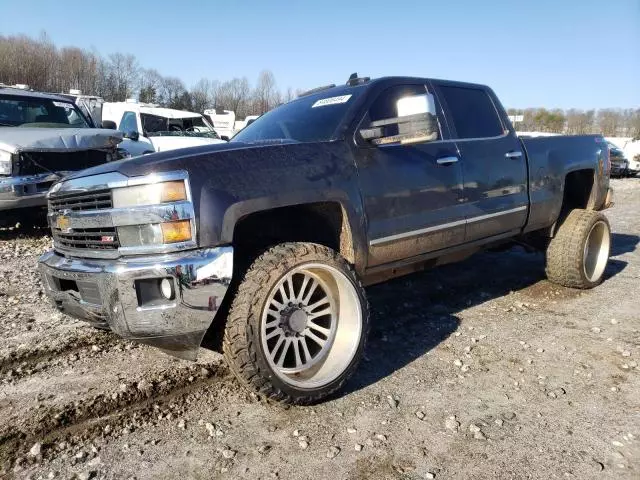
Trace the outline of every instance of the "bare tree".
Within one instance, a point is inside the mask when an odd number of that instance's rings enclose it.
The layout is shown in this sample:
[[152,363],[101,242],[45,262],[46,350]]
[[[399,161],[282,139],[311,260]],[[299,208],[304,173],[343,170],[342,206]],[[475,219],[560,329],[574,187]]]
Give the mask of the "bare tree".
[[295,97],[296,96],[293,91],[292,87],[288,87],[286,92],[284,96],[284,102],[287,103],[293,100]]
[[194,85],[190,91],[193,109],[198,112],[203,112],[204,110],[215,106],[217,87],[217,81],[213,81],[203,78]]
[[162,77],[162,79],[159,91],[159,99],[162,104],[171,108],[175,108],[177,104],[182,104],[184,99],[183,96],[186,92],[186,88],[182,80],[176,77]]
[[237,117],[246,116],[249,109],[249,102],[251,89],[247,79],[244,77],[242,78],[234,78],[219,85],[216,91],[216,95],[215,102],[216,108],[221,108],[234,111]]
[[270,70],[263,70],[259,75],[254,95],[257,103],[258,113],[261,114],[271,109],[276,103],[276,94],[277,88],[275,78],[273,74]]
[[123,101],[133,95],[138,83],[139,67],[136,57],[130,54],[116,53],[109,55],[107,64],[109,71],[109,76],[111,79],[111,85],[114,90],[110,93],[109,97],[116,101]]
[[612,109],[603,109],[598,111],[596,118],[597,125],[601,133],[606,136],[615,136],[620,128],[621,120],[619,113]]
[[569,109],[566,113],[567,122],[566,129],[566,134],[585,134],[594,132],[594,123],[595,111],[593,110],[585,111],[577,109]]
[[144,69],[140,71],[138,82],[138,100],[145,103],[157,103],[159,100],[159,92],[163,82],[163,78],[156,69]]

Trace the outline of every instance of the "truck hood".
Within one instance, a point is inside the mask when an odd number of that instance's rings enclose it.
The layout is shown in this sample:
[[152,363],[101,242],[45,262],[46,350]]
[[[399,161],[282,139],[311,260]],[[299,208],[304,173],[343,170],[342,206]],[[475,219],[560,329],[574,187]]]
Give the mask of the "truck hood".
[[0,127],[0,149],[14,154],[22,151],[43,152],[77,151],[110,148],[114,147],[122,141],[122,133],[114,130],[85,128],[33,128],[11,127]]
[[297,142],[283,142],[259,144],[236,142],[225,142],[221,143],[185,148],[178,150],[159,152],[108,163],[79,172],[66,177],[68,179],[113,172],[118,172],[131,177],[167,171],[185,169],[190,170],[192,164],[202,162],[203,158],[220,161],[225,160],[239,160],[245,156],[252,156],[260,150],[270,150],[276,147],[282,154],[286,154],[282,150],[295,145],[304,145]]
[[154,147],[156,152],[159,152],[203,145],[208,145],[226,143],[224,140],[203,137],[171,136],[153,136],[149,137]]

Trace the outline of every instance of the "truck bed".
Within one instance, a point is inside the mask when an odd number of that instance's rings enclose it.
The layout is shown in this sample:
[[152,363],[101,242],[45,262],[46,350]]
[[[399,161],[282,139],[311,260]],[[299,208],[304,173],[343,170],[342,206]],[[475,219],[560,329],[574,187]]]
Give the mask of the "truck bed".
[[[526,231],[532,231],[552,224],[558,216],[563,205],[565,178],[568,174],[595,176],[596,186],[593,201],[595,206],[600,206],[604,201],[609,181],[608,172],[608,149],[601,135],[573,135],[571,136],[551,136],[530,138],[524,137],[519,138],[526,152],[528,163],[531,207]],[[596,164],[598,171],[593,171]]]

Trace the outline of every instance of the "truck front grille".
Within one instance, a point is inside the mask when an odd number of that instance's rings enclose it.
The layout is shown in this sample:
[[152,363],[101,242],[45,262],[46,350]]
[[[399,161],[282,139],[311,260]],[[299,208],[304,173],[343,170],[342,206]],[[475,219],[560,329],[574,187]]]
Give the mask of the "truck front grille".
[[53,235],[54,239],[58,245],[64,248],[75,249],[112,250],[119,248],[120,245],[115,228],[108,228],[103,227],[99,228],[75,229],[70,232],[64,232],[58,229],[53,228]]
[[52,197],[49,201],[49,210],[56,212],[60,212],[66,210],[76,211],[109,209],[112,208],[112,199],[111,190],[107,189],[103,190],[98,190],[94,191],[90,194],[74,194]]
[[113,151],[106,150],[89,150],[52,152],[24,152],[19,157],[16,166],[16,175],[31,175],[61,171],[77,171],[107,163],[113,157]]

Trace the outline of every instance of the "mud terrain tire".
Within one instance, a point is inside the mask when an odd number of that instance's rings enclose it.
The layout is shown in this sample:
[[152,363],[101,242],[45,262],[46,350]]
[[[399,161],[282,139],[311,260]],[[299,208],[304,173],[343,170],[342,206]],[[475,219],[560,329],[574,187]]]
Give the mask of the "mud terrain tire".
[[585,289],[592,288],[601,283],[608,261],[610,251],[611,239],[610,225],[605,215],[600,212],[580,209],[573,209],[558,228],[555,236],[550,242],[546,252],[546,274],[549,280],[566,287]]
[[369,329],[369,311],[364,289],[352,268],[338,253],[324,246],[311,243],[284,243],[272,247],[255,259],[242,278],[231,304],[223,339],[223,353],[232,372],[245,387],[269,399],[283,403],[303,405],[317,403],[341,388],[355,370],[363,354]]

